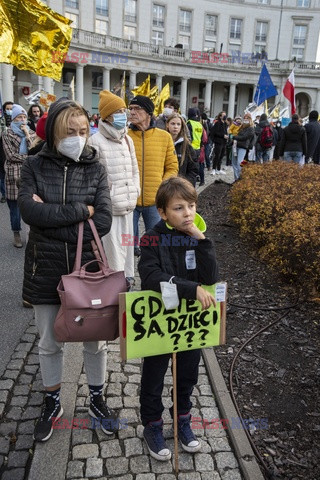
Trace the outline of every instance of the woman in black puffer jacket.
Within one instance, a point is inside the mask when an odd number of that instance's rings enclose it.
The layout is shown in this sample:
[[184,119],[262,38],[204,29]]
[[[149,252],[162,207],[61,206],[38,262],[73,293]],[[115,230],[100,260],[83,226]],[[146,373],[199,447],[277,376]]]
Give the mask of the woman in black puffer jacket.
[[237,135],[233,136],[232,159],[232,166],[233,168],[235,181],[239,180],[241,172],[241,164],[245,157],[247,149],[252,148],[253,142],[254,144],[255,134],[251,114],[247,112],[245,113],[243,122],[241,126]]
[[300,124],[300,119],[297,113],[292,115],[292,120],[287,127],[284,128],[283,133],[280,144],[279,154],[284,160],[288,162],[292,161],[299,164],[302,160],[303,155],[305,156],[307,152],[307,140],[306,131],[304,127]]
[[[45,441],[52,435],[54,419],[58,419],[63,413],[59,398],[62,373],[63,353],[62,344],[55,341],[53,330],[53,324],[59,308],[59,297],[56,290],[61,276],[72,272],[75,259],[79,223],[92,217],[100,236],[107,235],[111,225],[111,205],[105,169],[95,158],[95,150],[86,146],[89,133],[89,124],[86,112],[81,105],[69,100],[60,100],[51,105],[46,124],[46,136],[47,142],[37,156],[27,158],[22,169],[18,201],[23,220],[31,227],[25,255],[23,298],[34,306],[36,324],[40,333],[39,352],[41,373],[46,392],[45,402],[40,418],[35,427],[34,438],[39,441]],[[103,402],[102,393],[105,379],[106,361],[106,342],[84,342],[84,361],[90,392],[90,405],[89,414],[94,417],[111,419],[114,415]],[[93,236],[89,225],[85,224],[82,264],[95,259],[91,244]]]

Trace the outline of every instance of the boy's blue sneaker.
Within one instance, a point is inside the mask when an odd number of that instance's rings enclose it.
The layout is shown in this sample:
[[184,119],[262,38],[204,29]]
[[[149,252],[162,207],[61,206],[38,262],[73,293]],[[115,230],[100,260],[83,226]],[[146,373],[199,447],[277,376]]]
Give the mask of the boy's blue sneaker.
[[171,459],[171,453],[166,444],[165,440],[163,436],[163,420],[161,419],[157,421],[150,422],[145,426],[143,434],[149,451],[150,455],[157,460],[166,461]]
[[189,412],[188,414],[184,415],[178,415],[178,436],[184,450],[191,453],[197,452],[201,449],[201,445],[195,436],[191,428],[190,423],[191,416]]

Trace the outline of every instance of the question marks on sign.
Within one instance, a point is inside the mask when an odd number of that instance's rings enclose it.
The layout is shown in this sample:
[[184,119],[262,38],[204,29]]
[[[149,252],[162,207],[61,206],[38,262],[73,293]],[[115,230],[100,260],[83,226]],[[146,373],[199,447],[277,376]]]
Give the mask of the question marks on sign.
[[171,335],[170,338],[174,338],[174,344],[173,342],[174,347],[173,349],[174,351],[178,350],[178,345],[177,347],[180,337],[182,337],[178,334],[175,333]]
[[209,330],[203,329],[199,330],[200,333],[202,333],[200,337],[200,341],[201,339],[204,343],[201,343],[201,346],[204,346],[205,345],[205,338],[208,333],[209,335]]
[[190,331],[189,331],[184,334],[184,335],[187,339],[188,347],[189,349],[192,345],[192,340],[195,334],[194,332]]

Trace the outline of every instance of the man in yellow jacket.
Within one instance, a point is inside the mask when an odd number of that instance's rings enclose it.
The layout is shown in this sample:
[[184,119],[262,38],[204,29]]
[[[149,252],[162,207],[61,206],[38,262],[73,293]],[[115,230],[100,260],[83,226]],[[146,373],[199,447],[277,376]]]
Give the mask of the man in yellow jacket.
[[[153,117],[154,105],[152,101],[146,96],[138,95],[131,100],[129,107],[130,115],[129,114],[130,127],[128,133],[133,140],[139,169],[141,194],[137,201],[137,205],[134,211],[134,232],[135,240],[139,239],[139,232],[138,227],[140,215],[142,214],[146,230],[151,228],[161,219],[155,205],[155,197],[159,186],[163,180],[172,176],[176,176],[178,172],[178,163],[174,145],[171,135],[164,130],[156,128],[156,123]],[[135,256],[140,256],[140,249],[136,245],[135,250]]]

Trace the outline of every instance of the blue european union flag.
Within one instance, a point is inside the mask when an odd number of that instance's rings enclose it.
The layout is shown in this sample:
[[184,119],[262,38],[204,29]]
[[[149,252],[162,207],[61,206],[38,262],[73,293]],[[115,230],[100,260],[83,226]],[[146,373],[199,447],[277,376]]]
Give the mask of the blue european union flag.
[[278,94],[277,90],[271,79],[270,75],[265,64],[264,64],[261,71],[256,90],[254,98],[254,102],[258,105],[262,104],[265,100]]

